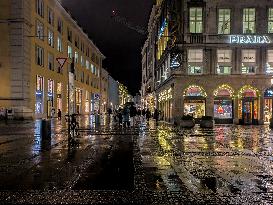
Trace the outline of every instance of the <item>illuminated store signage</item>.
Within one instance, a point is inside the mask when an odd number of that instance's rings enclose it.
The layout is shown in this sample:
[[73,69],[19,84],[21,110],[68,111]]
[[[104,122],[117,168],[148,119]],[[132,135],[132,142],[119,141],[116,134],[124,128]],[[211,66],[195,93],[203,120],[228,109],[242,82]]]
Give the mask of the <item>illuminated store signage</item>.
[[159,97],[158,101],[161,102],[162,101],[166,101],[170,99],[172,99],[172,89],[170,88],[167,90],[165,90],[160,93],[159,92]]
[[262,35],[229,35],[229,43],[234,44],[267,44],[271,43],[271,39],[268,36],[264,35],[260,36]]
[[159,33],[158,38],[162,38],[160,37],[162,36],[167,25],[167,23],[166,18],[165,18],[160,29],[159,28]]

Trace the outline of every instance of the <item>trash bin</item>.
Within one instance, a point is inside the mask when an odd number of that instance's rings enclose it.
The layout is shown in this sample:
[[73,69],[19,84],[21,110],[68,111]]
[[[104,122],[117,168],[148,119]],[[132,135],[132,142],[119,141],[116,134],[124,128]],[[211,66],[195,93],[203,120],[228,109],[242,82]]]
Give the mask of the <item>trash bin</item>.
[[42,138],[47,139],[51,138],[51,121],[46,119],[42,119],[41,124],[41,134]]

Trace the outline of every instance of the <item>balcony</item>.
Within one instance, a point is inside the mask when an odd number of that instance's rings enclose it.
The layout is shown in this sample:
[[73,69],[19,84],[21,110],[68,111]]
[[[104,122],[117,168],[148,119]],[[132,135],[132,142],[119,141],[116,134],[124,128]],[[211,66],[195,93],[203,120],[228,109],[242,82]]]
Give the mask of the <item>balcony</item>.
[[201,44],[206,43],[206,36],[202,34],[191,34],[187,36],[187,42],[191,43],[192,44]]

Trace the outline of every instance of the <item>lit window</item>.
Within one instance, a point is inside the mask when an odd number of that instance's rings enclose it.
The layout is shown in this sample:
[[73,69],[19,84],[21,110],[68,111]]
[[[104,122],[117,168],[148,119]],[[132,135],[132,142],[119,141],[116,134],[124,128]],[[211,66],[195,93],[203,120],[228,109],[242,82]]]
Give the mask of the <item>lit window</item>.
[[68,46],[68,56],[71,60],[73,55],[72,52],[72,47],[70,46]]
[[44,17],[44,1],[42,0],[36,0],[36,13],[42,17]]
[[256,71],[256,66],[257,68],[256,61],[256,50],[252,49],[248,50],[242,50],[242,74],[254,74]]
[[53,71],[54,69],[54,58],[53,54],[49,53],[48,54],[48,69]]
[[79,52],[75,51],[75,63],[78,63],[79,59],[78,60],[79,56],[78,53]]
[[48,23],[52,25],[53,27],[54,23],[54,14],[52,9],[48,7]]
[[43,112],[43,92],[44,88],[43,77],[39,76],[36,76],[36,95],[35,112],[37,114],[42,114]]
[[86,69],[89,69],[89,62],[90,61],[86,60]]
[[39,76],[37,76],[37,82],[36,87],[36,91],[43,91],[43,77]]
[[62,84],[63,83],[59,82],[57,84],[57,94],[60,95],[62,94]]
[[62,40],[58,35],[57,42],[57,50],[60,52],[62,52],[63,48],[62,47]]
[[190,49],[192,50],[188,50],[188,65],[189,71],[188,69],[189,74],[202,74],[203,72],[203,50],[201,49]]
[[219,9],[218,12],[218,34],[230,34],[230,22],[231,18],[229,17],[231,17],[230,13],[231,13],[230,9]]
[[267,58],[266,69],[266,73],[268,74],[272,74],[273,72],[273,50],[267,50]]
[[273,8],[269,8],[268,11],[268,33],[273,33]]
[[193,8],[190,8],[190,33],[202,33],[203,31],[203,19],[202,8],[195,7],[191,7]]
[[84,67],[85,66],[85,62],[83,56],[81,56],[81,66]]
[[54,92],[54,81],[50,79],[48,81],[48,92],[49,94],[53,94]]
[[230,74],[231,72],[231,68],[232,50],[228,50],[218,49],[217,52],[217,74]]
[[255,33],[256,31],[255,27],[256,21],[256,15],[255,8],[245,8],[243,11],[243,33]]
[[39,39],[43,40],[44,38],[44,26],[42,22],[41,24],[41,22],[37,20],[36,23],[36,35]]
[[54,35],[53,31],[52,31],[48,29],[48,42],[49,46],[54,47]]
[[44,49],[36,45],[36,64],[40,66],[43,66],[44,64]]

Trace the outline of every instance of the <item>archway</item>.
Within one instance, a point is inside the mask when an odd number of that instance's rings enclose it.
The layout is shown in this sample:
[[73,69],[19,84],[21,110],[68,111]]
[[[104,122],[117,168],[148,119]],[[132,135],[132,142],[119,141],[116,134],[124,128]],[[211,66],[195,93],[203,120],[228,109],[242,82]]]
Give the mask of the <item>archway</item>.
[[239,120],[240,124],[258,124],[259,104],[259,99],[260,93],[257,88],[255,88],[249,85],[245,85],[247,86],[244,86],[239,90],[238,97],[239,102],[238,105]]
[[233,103],[234,91],[229,85],[223,84],[224,85],[220,85],[217,89],[215,89],[213,93],[214,95],[214,114],[215,122],[218,123],[233,123]]
[[183,93],[184,101],[184,115],[192,115],[193,117],[198,119],[205,115],[206,107],[206,99],[207,95],[205,91],[202,87],[195,85],[190,85],[185,89]]

